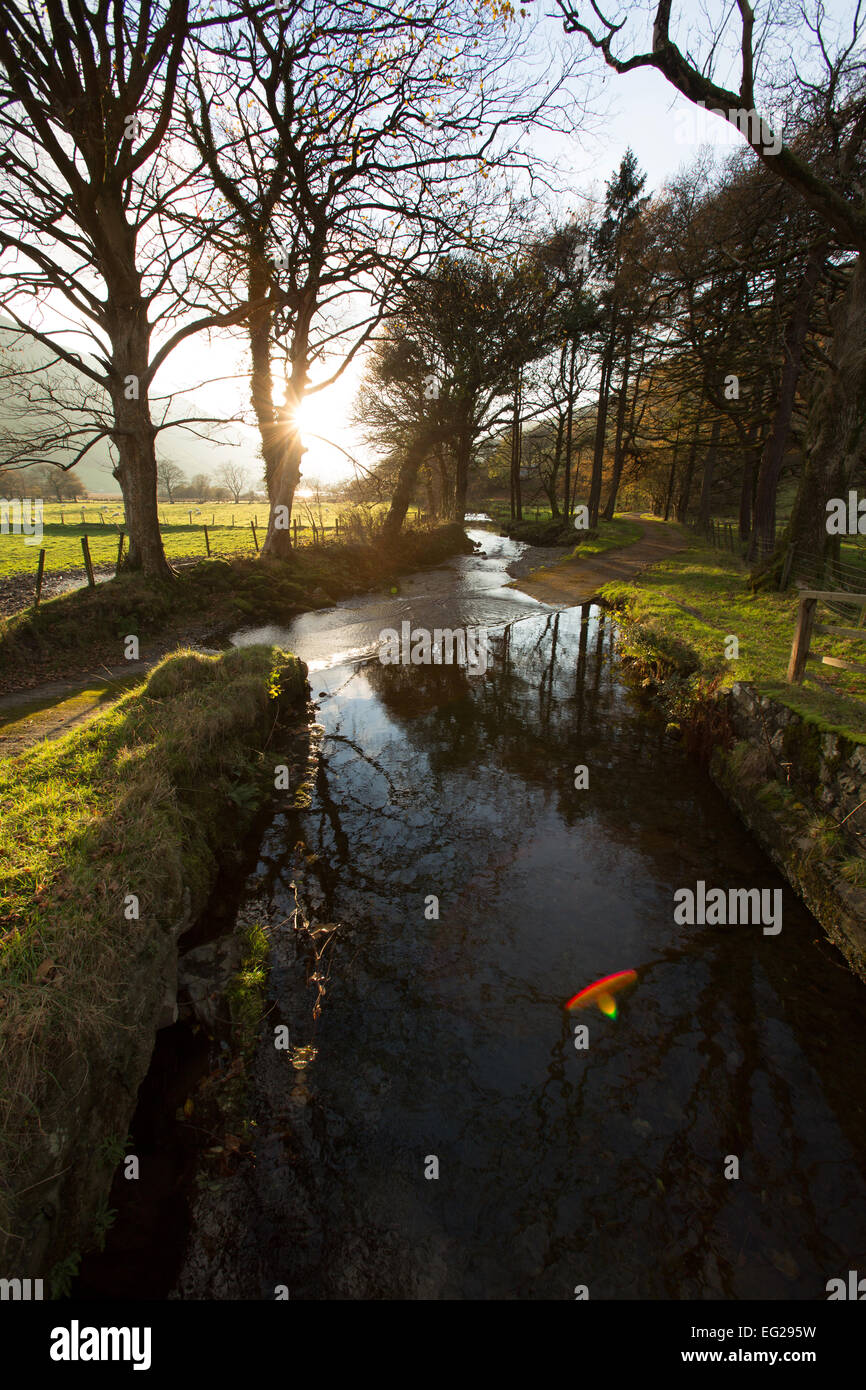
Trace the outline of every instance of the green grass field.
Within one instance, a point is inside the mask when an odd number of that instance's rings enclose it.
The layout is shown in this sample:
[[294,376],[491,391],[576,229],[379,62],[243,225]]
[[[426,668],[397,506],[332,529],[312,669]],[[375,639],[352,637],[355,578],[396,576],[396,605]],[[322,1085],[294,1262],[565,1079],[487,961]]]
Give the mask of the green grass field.
[[[159,510],[166,553],[170,559],[206,557],[205,525],[212,555],[254,553],[255,547],[251,523],[256,524],[259,544],[264,540],[269,507],[264,501],[256,503],[160,503]],[[43,511],[43,547],[46,551],[45,574],[84,567],[81,537],[86,534],[93,564],[116,564],[118,548],[118,529],[125,529],[121,501],[105,503],[45,504]],[[36,572],[40,545],[24,543],[34,537],[0,533],[0,578]],[[308,508],[303,498],[294,508],[293,519],[298,521],[300,544],[313,542],[310,511],[317,527],[324,523],[326,537],[333,540],[335,520],[348,511],[345,505],[326,503]]]

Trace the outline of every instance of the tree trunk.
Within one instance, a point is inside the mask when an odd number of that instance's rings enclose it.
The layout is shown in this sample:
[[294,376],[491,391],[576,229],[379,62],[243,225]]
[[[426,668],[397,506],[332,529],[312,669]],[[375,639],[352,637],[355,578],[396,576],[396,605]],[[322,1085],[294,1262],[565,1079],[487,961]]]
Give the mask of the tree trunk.
[[428,460],[424,466],[424,483],[427,499],[428,512],[431,519],[435,518],[438,514],[438,508],[435,491],[433,470]]
[[269,469],[266,457],[266,472],[270,509],[267,532],[261,554],[285,559],[292,551],[291,518],[295,494],[301,478],[301,465],[305,449],[297,423],[297,413],[303,401],[308,381],[308,348],[310,320],[314,309],[314,296],[310,295],[299,311],[292,346],[292,370],[287,382],[284,404],[276,412],[276,438],[272,447],[272,459]]
[[833,310],[833,337],[830,349],[831,368],[823,378],[812,401],[807,424],[807,450],[806,465],[791,517],[790,538],[796,546],[797,563],[806,562],[817,575],[823,571],[829,542],[826,503],[832,496],[845,497],[849,486],[866,462],[866,258],[859,256],[846,291]]
[[522,521],[522,504],[520,471],[522,459],[521,394],[521,384],[519,375],[514,387],[511,441],[511,520]]
[[676,510],[677,520],[684,524],[687,518],[700,432],[700,421],[697,417],[695,420],[688,458]]
[[751,534],[752,518],[752,503],[756,463],[755,451],[753,447],[745,449],[739,508],[739,536],[742,542],[748,540]]
[[591,528],[597,527],[600,503],[608,405],[610,389],[610,381],[616,337],[617,313],[615,302],[611,312],[611,325],[602,365],[602,372],[599,388],[595,442],[589,498],[589,522]]
[[576,345],[573,341],[570,348],[569,361],[565,456],[564,493],[564,514],[566,521],[571,517],[571,467],[573,424],[575,362]]
[[112,438],[119,454],[112,474],[119,482],[124,500],[129,549],[122,566],[124,570],[139,571],[150,577],[170,580],[174,573],[166,559],[159,524],[157,488],[156,433],[151,420],[148,395],[148,372],[150,353],[150,332],[144,304],[124,306],[110,326],[112,346],[114,425]]
[[390,544],[396,540],[402,529],[415,487],[420,466],[425,456],[425,447],[423,441],[416,441],[407,449],[400,466],[397,482],[383,527],[383,539]]
[[711,514],[711,506],[712,488],[721,426],[721,422],[718,418],[714,421],[710,441],[704,463],[701,493],[699,508],[699,522],[705,528],[709,525]]
[[462,525],[465,518],[469,471],[472,448],[472,439],[468,430],[463,430],[458,438],[456,451],[454,520]]
[[561,412],[558,412],[557,430],[554,457],[554,462],[550,484],[546,489],[550,501],[552,518],[557,519],[561,516],[557,494],[557,487],[560,467],[562,459],[565,419]]
[[763,451],[758,477],[754,524],[748,556],[752,562],[759,553],[766,559],[775,549],[776,501],[779,478],[787,445],[812,304],[826,255],[827,243],[823,241],[813,247],[806,264],[805,271],[784,335],[784,359],[778,399],[771,430]]
[[[271,368],[271,349],[272,309],[267,304],[251,313],[248,326],[251,355],[251,399],[259,430],[268,496],[270,500],[282,467],[281,454],[286,441],[281,438],[281,431],[273,396]],[[254,301],[263,300],[272,281],[272,270],[265,259],[263,248],[251,248],[247,268],[249,298]]]
[[673,493],[679,447],[680,425],[678,422],[671,463],[671,465],[664,506],[664,520],[667,521],[669,517]]
[[624,461],[622,445],[627,403],[627,396],[630,366],[633,325],[629,317],[626,328],[622,374],[618,401],[613,474],[610,493],[604,513],[604,520],[613,521],[616,500]]

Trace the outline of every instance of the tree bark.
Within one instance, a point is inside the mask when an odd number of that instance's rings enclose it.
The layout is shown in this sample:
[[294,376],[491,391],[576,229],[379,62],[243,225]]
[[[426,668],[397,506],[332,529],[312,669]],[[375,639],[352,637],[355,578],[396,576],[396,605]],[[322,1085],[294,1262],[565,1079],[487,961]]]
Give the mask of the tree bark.
[[[741,486],[739,509],[739,536],[742,541],[747,541],[750,537],[752,525],[752,504],[756,465],[756,455],[754,446],[744,449],[744,462]],[[751,433],[757,432],[757,427]]]
[[620,387],[617,414],[613,473],[608,501],[603,515],[606,521],[613,521],[616,500],[623,467],[623,435],[627,402],[628,385],[631,359],[631,348],[633,327],[632,320],[628,319],[626,328],[624,350],[624,357]]
[[565,458],[564,491],[564,514],[566,521],[571,517],[571,468],[573,425],[574,387],[576,343],[572,342],[569,355],[569,363]]
[[754,524],[748,555],[752,562],[760,552],[765,557],[771,555],[775,547],[776,499],[779,479],[789,436],[797,386],[801,371],[804,346],[809,326],[811,308],[826,255],[827,243],[823,241],[812,248],[784,335],[784,358],[778,399],[771,430],[763,451],[758,476]]
[[713,424],[710,441],[705,458],[699,507],[699,521],[702,526],[708,527],[711,515],[711,509],[712,487],[718,450],[718,444],[722,422],[717,418]]
[[397,482],[383,527],[383,539],[390,544],[396,540],[402,529],[416,483],[420,466],[424,459],[426,452],[424,442],[419,440],[412,443],[406,452],[400,466]]
[[550,501],[552,518],[558,519],[561,515],[557,494],[557,487],[560,467],[562,460],[565,419],[561,412],[558,412],[557,430],[554,454],[554,463],[549,486],[545,488]]
[[141,301],[122,304],[110,315],[109,330],[112,346],[114,426],[112,438],[118,453],[118,461],[113,470],[123,495],[130,548],[121,568],[159,579],[171,579],[174,573],[166,558],[159,525],[157,488],[156,433],[151,419],[148,395],[148,374],[150,354],[150,332],[145,305]]
[[691,490],[700,432],[700,420],[696,417],[694,424],[692,438],[676,511],[677,519],[680,523],[684,523],[687,519]]
[[523,521],[520,471],[522,459],[522,432],[520,415],[521,411],[521,383],[519,375],[514,386],[511,440],[511,459],[510,463],[511,481],[511,520]]
[[285,559],[292,551],[291,518],[295,494],[301,478],[301,464],[305,451],[297,421],[297,412],[303,400],[308,381],[308,351],[310,323],[315,309],[315,293],[310,291],[299,307],[292,343],[291,371],[287,380],[284,405],[275,411],[275,437],[272,443],[271,459],[266,458],[266,474],[270,507],[267,532],[261,554]]
[[609,336],[602,364],[602,375],[599,387],[595,442],[589,498],[589,522],[591,528],[597,527],[600,503],[608,405],[610,388],[610,380],[616,337],[617,313],[615,302],[611,314],[611,323]]
[[678,423],[672,456],[671,465],[666,494],[664,508],[664,520],[667,521],[669,517],[673,493],[679,447],[680,429],[680,424]]
[[472,439],[470,433],[466,430],[461,432],[457,442],[455,466],[455,497],[454,520],[462,525],[465,518],[469,471],[472,448]]
[[807,453],[804,473],[792,513],[789,535],[796,548],[796,564],[806,563],[818,575],[822,574],[829,549],[826,503],[833,496],[844,497],[854,477],[860,475],[866,463],[866,258],[859,256],[846,291],[833,310],[833,337],[830,350],[831,368],[822,380],[812,401],[807,424]]

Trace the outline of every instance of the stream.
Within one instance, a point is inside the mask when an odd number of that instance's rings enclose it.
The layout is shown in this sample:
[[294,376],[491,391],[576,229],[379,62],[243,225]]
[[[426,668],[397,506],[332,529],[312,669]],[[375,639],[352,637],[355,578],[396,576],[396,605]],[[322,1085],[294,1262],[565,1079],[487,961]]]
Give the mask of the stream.
[[[521,544],[470,529],[487,551],[403,582],[395,597],[372,596],[300,617],[288,630],[249,629],[234,641],[276,640],[307,661],[318,720],[316,772],[309,810],[275,813],[235,906],[261,905],[271,940],[270,1011],[251,1080],[256,1152],[221,1189],[200,1199],[173,1298],[326,1299],[574,1299],[584,1288],[592,1299],[824,1299],[827,1280],[866,1267],[866,1020],[864,989],[700,768],[666,735],[664,722],[624,681],[617,662],[618,626],[598,604],[556,611],[504,586]],[[469,676],[457,666],[383,666],[375,656],[382,627],[488,626],[492,646],[486,676]],[[702,879],[708,887],[782,889],[783,930],[676,924],[673,893]],[[595,1009],[569,1014],[563,1004],[595,979],[626,969],[638,974],[615,1019]],[[288,1027],[291,1049],[274,1048],[274,1027]],[[575,788],[575,766],[588,768],[588,788]],[[301,949],[296,909],[311,931]],[[588,1047],[575,1046],[580,1024],[588,1028]],[[319,959],[310,983],[310,941]]]

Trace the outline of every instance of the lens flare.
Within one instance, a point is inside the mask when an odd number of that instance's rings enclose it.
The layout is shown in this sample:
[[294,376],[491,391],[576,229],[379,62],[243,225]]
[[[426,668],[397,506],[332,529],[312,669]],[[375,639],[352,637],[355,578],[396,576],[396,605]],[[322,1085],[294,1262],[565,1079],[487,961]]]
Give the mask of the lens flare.
[[618,1017],[618,1008],[614,996],[635,983],[638,977],[635,970],[626,970],[603,977],[579,992],[566,1003],[565,1008],[570,1011],[587,1007],[596,1004],[602,1013],[614,1020]]

